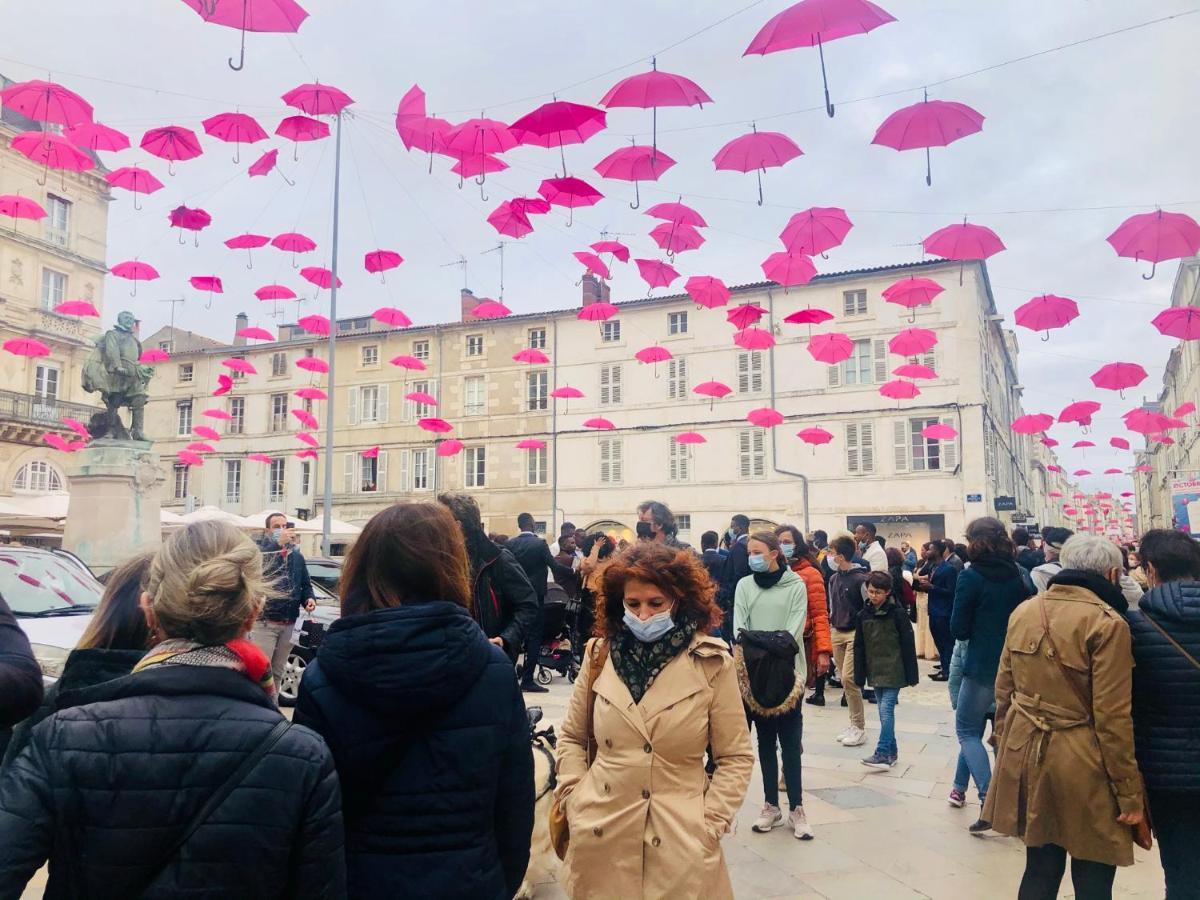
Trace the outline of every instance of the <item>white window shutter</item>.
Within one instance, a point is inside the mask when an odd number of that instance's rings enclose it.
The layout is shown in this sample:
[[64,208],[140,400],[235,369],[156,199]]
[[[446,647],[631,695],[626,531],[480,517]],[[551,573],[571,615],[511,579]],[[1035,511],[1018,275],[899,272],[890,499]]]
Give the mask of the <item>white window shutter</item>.
[[932,369],[936,372],[937,370],[936,357],[936,350],[931,350],[921,356],[921,363],[926,366]]
[[344,455],[344,493],[357,493],[356,464],[358,460],[358,455],[354,453],[348,453]]
[[381,492],[387,492],[388,452],[381,450],[377,458],[376,487],[376,491]]
[[848,473],[855,474],[859,473],[861,468],[860,463],[859,440],[859,426],[856,424],[846,424],[845,438],[847,458],[847,469]]
[[600,402],[602,405],[609,404],[611,400],[610,375],[610,367],[606,366],[602,366],[600,370],[600,387],[599,391],[600,397]]
[[389,385],[383,384],[378,387],[377,414],[377,422],[384,423],[388,422],[389,395]]
[[839,387],[841,383],[842,363],[826,365],[827,379],[827,385],[830,387]]
[[621,483],[623,475],[623,462],[622,453],[623,447],[622,442],[618,439],[612,440],[612,475],[614,483]]
[[737,371],[738,393],[748,393],[750,389],[749,366],[749,354],[744,352],[738,354],[737,361]]
[[761,392],[763,388],[763,362],[762,353],[758,351],[753,351],[750,355],[751,377],[751,390],[754,392]]
[[909,468],[908,420],[893,421],[894,437],[894,458],[895,472],[900,473],[907,472]]
[[348,424],[353,425],[357,424],[358,420],[359,396],[359,387],[350,387],[348,390],[348,403],[347,408]]
[[409,450],[398,450],[400,465],[400,482],[397,489],[401,492],[409,492],[411,489],[411,467],[410,460],[413,451]]
[[677,445],[678,449],[678,473],[680,481],[686,481],[690,480],[690,466],[691,452],[689,447],[685,445]]
[[668,477],[670,481],[678,481],[678,443],[673,440],[673,438],[668,438],[669,442],[668,467]]
[[739,477],[744,479],[749,477],[751,473],[751,462],[750,458],[751,448],[751,435],[749,431],[743,430],[738,432],[739,470]]
[[882,339],[876,339],[873,343],[874,375],[875,382],[881,384],[889,380],[888,355],[888,351],[887,342]]
[[873,423],[862,423],[860,426],[861,466],[863,473],[872,473],[875,471],[874,462],[874,442]]
[[599,442],[600,470],[600,479],[601,483],[611,483],[611,455],[610,440],[602,438]]
[[[958,464],[958,437],[947,440],[940,441],[940,447],[942,466],[943,470],[953,472],[956,468]],[[942,424],[953,427],[953,418],[941,418]]]
[[752,433],[753,437],[752,445],[753,449],[753,475],[760,477],[765,474],[765,433],[761,430],[757,430]]
[[618,365],[612,367],[612,373],[611,377],[612,383],[612,402],[619,405],[622,401],[622,367]]

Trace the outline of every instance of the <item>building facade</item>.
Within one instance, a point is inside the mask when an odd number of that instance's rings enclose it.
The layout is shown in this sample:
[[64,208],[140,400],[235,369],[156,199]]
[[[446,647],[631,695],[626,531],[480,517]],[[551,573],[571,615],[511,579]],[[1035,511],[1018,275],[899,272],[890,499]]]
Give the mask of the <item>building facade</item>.
[[[1009,427],[1022,412],[1016,341],[996,311],[984,264],[958,264],[931,262],[817,276],[809,285],[786,291],[770,282],[736,287],[729,308],[751,302],[767,310],[759,325],[775,337],[773,348],[739,349],[724,309],[701,309],[685,294],[619,303],[617,316],[603,322],[580,321],[577,308],[472,322],[473,294],[463,291],[461,322],[390,330],[366,316],[337,323],[332,506],[335,517],[358,524],[389,503],[460,489],[477,495],[490,530],[512,532],[517,513],[528,510],[550,530],[561,521],[631,535],[639,501],[653,498],[667,502],[680,518],[681,538],[697,541],[703,529],[723,530],[738,511],[764,524],[787,522],[835,533],[869,518],[893,541],[960,535],[969,519],[999,513],[1005,520],[1058,524],[1060,505],[1049,493],[1069,490],[1054,467],[1052,451]],[[325,376],[296,365],[306,357],[327,358],[327,341],[284,325],[276,342],[252,347],[232,343],[177,351],[153,382],[146,426],[167,459],[197,438],[194,426],[206,423],[222,437],[200,467],[177,465],[166,475],[164,507],[214,504],[243,515],[273,507],[301,516],[321,515],[324,453],[301,459],[300,430],[325,445],[326,402],[295,395],[303,387],[325,388]],[[882,289],[911,274],[934,278],[946,289],[931,304],[911,312],[883,300]],[[891,400],[878,393],[898,365],[916,362],[937,372],[914,399]],[[843,332],[853,341],[851,358],[832,366],[816,361],[807,349],[813,334]],[[889,353],[888,340],[909,327],[932,330],[938,342],[929,352],[910,358]],[[231,393],[210,397],[225,360],[236,355],[249,361],[257,373],[236,377]],[[782,320],[805,306],[827,309],[836,319],[814,331]],[[777,410],[785,420],[776,428],[754,428],[746,416],[760,407]],[[655,364],[639,363],[634,354],[650,345],[665,348],[672,358]],[[959,432],[953,441],[927,440],[919,432],[937,422]],[[807,427],[830,431],[831,442],[813,447],[795,435]],[[708,380],[727,384],[730,394],[717,400],[692,390]],[[605,285],[585,278],[583,304],[607,298]],[[419,422],[436,416],[454,425],[449,435],[430,433]],[[544,352],[549,363],[517,363],[512,357],[525,348]],[[464,442],[457,456],[440,456],[436,450],[447,437]],[[683,431],[699,432],[705,443],[681,444],[673,438]],[[389,363],[405,355],[425,365],[419,372]],[[557,400],[550,392],[570,385],[584,396]],[[415,391],[434,397],[436,407],[406,398]],[[301,426],[304,412],[319,419],[320,431]],[[599,417],[614,428],[600,431],[584,424]],[[517,449],[524,438],[546,443],[544,447]]]
[[40,221],[6,218],[0,220],[0,342],[15,337],[33,337],[50,347],[49,356],[33,359],[0,352],[0,495],[66,490],[67,484],[60,456],[43,442],[42,435],[48,431],[70,434],[60,422],[65,416],[86,422],[99,406],[98,397],[84,393],[81,386],[82,364],[100,332],[99,321],[55,314],[52,307],[69,299],[86,299],[103,313],[106,244],[109,191],[101,172],[67,173],[45,170],[11,149],[10,141],[17,133],[41,127],[11,110],[0,110],[0,194],[22,195],[39,202],[49,215]]

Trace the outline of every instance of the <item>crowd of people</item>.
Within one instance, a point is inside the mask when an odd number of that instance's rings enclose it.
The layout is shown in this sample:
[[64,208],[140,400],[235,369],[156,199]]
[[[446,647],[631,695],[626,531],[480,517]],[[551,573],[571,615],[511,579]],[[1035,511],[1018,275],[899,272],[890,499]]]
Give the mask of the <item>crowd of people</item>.
[[900,693],[920,682],[916,634],[926,626],[939,660],[930,678],[947,686],[959,751],[948,804],[962,808],[973,782],[981,809],[968,831],[1016,836],[1027,846],[1020,900],[1056,898],[1069,858],[1075,897],[1110,898],[1116,867],[1133,864],[1133,846],[1157,838],[1169,900],[1200,896],[1200,866],[1192,849],[1200,824],[1200,544],[1178,531],[1150,530],[1134,548],[1052,527],[1036,535],[987,517],[968,523],[963,545],[947,539],[891,548],[870,521],[834,538],[787,525],[761,530],[739,513],[723,534],[704,532],[698,552],[681,541],[670,509],[656,500],[641,504],[633,541],[564,524],[553,545],[536,535],[532,514],[518,517],[516,537],[494,540],[471,496],[445,493],[433,503],[397,504],[374,516],[349,551],[338,587],[341,611],[304,674],[292,722],[278,712],[277,690],[296,620],[314,598],[306,567],[284,515],[271,515],[258,544],[218,521],[191,524],[113,571],[89,627],[47,691],[26,638],[0,598],[0,729],[16,725],[0,771],[0,897],[18,897],[38,868],[49,862],[47,896],[126,897],[513,897],[529,866],[537,793],[524,694],[544,690],[534,679],[548,634],[548,595],[565,594],[576,611],[567,647],[580,666],[558,742],[547,828],[566,866],[560,880],[571,897],[733,896],[721,845],[746,797],[757,753],[764,798],[753,832],[786,827],[802,842],[814,839],[803,796],[803,711],[839,689],[847,720],[837,740],[848,748],[868,743],[867,706],[876,707],[877,737],[863,767],[886,772],[900,759],[896,722]]

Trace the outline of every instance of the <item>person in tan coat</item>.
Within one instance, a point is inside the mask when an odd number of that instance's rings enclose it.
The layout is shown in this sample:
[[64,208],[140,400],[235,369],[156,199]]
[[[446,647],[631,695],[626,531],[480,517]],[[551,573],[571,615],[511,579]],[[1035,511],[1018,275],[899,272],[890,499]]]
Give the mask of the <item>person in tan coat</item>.
[[1131,713],[1132,659],[1130,630],[1123,617],[1127,604],[1118,586],[1122,560],[1116,546],[1099,536],[1075,535],[1063,545],[1060,560],[1063,567],[1045,591],[1023,602],[1011,615],[996,683],[996,765],[982,816],[998,833],[1020,837],[1028,847],[1026,867],[1018,897],[1023,900],[1057,897],[1068,854],[1072,857],[1072,879],[1076,897],[1098,900],[1110,897],[1116,866],[1132,865],[1133,828],[1143,816],[1143,788],[1135,759]]
[[[565,888],[571,898],[733,898],[720,842],[743,802],[752,772],[753,754],[732,660],[723,641],[708,635],[723,618],[714,600],[715,589],[696,554],[644,541],[614,556],[603,572],[596,608],[596,641],[588,645],[559,739],[557,800],[569,826]],[[704,767],[706,745],[717,765],[710,781]],[[588,727],[589,683],[595,695],[590,734]]]

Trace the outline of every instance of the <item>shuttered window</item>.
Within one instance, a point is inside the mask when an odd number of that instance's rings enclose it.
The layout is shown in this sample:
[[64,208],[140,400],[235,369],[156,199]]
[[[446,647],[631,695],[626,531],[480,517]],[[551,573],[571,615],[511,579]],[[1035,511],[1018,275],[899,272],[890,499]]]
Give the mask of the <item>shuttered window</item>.
[[738,432],[739,467],[739,477],[743,479],[762,477],[765,473],[765,432],[761,429],[746,429]]
[[843,303],[844,315],[848,317],[865,315],[868,311],[867,304],[867,294],[865,290],[851,290],[843,292]]
[[761,351],[739,352],[737,359],[737,375],[738,393],[754,393],[763,391],[763,355]]
[[852,474],[870,474],[875,471],[874,458],[874,438],[873,423],[864,422],[862,423],[849,423],[845,426],[846,433],[847,473]]
[[669,445],[669,454],[668,477],[671,482],[682,482],[690,480],[690,464],[691,460],[690,449],[688,445],[681,444],[670,438]]
[[618,484],[622,482],[623,476],[623,440],[618,438],[608,438],[599,440],[600,464],[600,482],[604,484]]
[[667,361],[667,377],[668,399],[675,400],[681,400],[686,398],[688,394],[688,374],[686,358],[675,358]]
[[618,365],[608,365],[600,367],[600,405],[615,405],[622,403],[622,367]]

